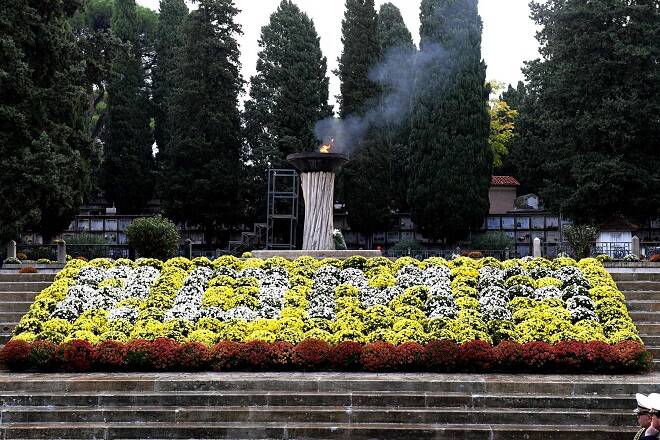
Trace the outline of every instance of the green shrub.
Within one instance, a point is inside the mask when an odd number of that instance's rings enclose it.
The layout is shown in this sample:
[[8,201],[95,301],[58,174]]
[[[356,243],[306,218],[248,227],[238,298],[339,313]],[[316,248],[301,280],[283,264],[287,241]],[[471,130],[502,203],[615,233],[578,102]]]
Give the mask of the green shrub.
[[391,251],[397,254],[415,255],[424,251],[424,246],[419,242],[415,240],[404,240],[400,241],[390,248],[390,252]]
[[568,242],[575,254],[576,258],[581,259],[590,257],[592,244],[596,241],[598,234],[598,230],[596,227],[588,225],[574,225],[572,226],[567,226],[564,231]]
[[515,240],[504,233],[500,232],[490,232],[483,234],[476,237],[471,241],[470,246],[472,249],[483,250],[503,250],[507,248],[512,250],[515,249]]
[[146,258],[155,258],[165,260],[176,255],[176,251],[180,240],[180,236],[176,226],[172,221],[160,216],[148,218],[139,218],[126,228],[126,234],[130,244],[134,249],[139,257]]
[[342,231],[336,228],[333,232],[333,241],[334,239],[335,250],[347,250],[347,245],[344,238]]

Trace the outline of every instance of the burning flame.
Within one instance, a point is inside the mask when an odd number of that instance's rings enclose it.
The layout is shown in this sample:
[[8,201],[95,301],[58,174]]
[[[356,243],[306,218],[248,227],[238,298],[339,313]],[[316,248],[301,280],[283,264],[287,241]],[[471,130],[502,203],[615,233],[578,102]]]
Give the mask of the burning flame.
[[319,150],[321,152],[319,153],[327,154],[331,152],[335,145],[335,138],[331,138],[329,142],[329,143],[322,145]]

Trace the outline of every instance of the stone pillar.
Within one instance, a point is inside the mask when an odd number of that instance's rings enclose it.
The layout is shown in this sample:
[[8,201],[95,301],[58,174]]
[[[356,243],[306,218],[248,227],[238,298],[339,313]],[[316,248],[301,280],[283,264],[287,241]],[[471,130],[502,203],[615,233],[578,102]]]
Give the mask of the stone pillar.
[[633,236],[631,246],[631,253],[641,259],[642,255],[641,254],[641,250],[640,241],[639,237],[635,236]]
[[12,240],[7,245],[6,249],[7,257],[5,258],[16,258],[17,253],[16,252],[16,242]]
[[186,258],[191,259],[192,259],[192,240],[190,239],[186,239],[185,242],[185,248]]
[[66,242],[63,240],[58,240],[57,243],[57,262],[60,264],[66,264],[66,255],[67,257],[66,248]]
[[536,237],[533,241],[533,257],[542,257],[541,242],[540,238]]

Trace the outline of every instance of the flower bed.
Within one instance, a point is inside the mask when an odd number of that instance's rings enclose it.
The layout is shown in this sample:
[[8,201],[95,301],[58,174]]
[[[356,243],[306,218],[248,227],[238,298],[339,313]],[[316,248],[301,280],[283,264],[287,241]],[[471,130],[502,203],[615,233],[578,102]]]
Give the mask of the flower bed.
[[[440,340],[455,357],[455,368],[464,372],[475,350],[493,361],[477,369],[483,372],[512,362],[510,369],[547,371],[561,369],[563,349],[575,363],[595,371],[634,371],[646,368],[648,358],[616,285],[598,260],[588,259],[577,262],[568,258],[507,260],[459,258],[449,261],[435,257],[422,262],[408,257],[397,259],[352,257],[346,260],[302,258],[291,261],[276,257],[266,260],[223,257],[216,260],[175,258],[166,262],[151,259],[71,261],[39,296],[17,326],[13,340],[2,353],[9,365],[16,356],[7,353],[11,347],[21,347],[23,353],[55,347],[52,359],[36,363],[30,353],[27,365],[56,365],[66,368],[79,357],[78,351],[66,357],[70,346],[90,357],[82,365],[101,368],[193,369],[213,367],[217,369],[328,368],[328,360],[337,356],[352,368],[379,371],[416,369],[438,354],[435,349]],[[226,363],[202,359],[205,355],[217,360],[219,353],[228,353]],[[186,361],[187,368],[166,358],[173,353]],[[503,351],[521,361],[499,359]],[[99,367],[97,357],[114,359]],[[540,365],[533,368],[527,358]]]

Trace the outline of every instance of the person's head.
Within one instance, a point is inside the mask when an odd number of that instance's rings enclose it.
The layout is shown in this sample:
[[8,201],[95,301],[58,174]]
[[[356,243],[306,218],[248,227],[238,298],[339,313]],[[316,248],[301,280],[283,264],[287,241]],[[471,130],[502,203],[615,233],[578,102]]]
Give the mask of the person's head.
[[651,426],[653,417],[649,412],[648,410],[639,410],[639,407],[636,412],[638,423],[640,427],[645,429]]

